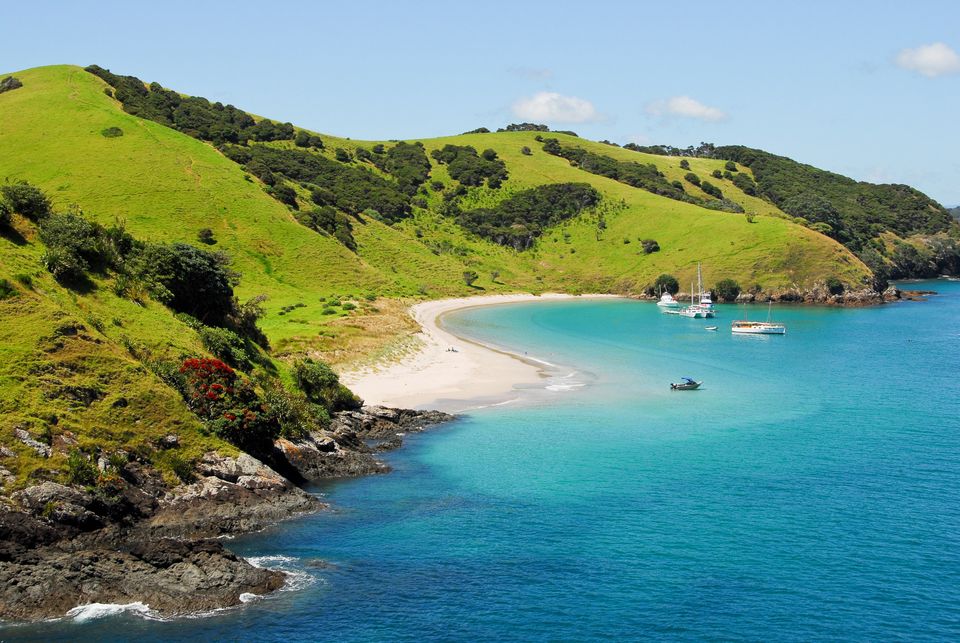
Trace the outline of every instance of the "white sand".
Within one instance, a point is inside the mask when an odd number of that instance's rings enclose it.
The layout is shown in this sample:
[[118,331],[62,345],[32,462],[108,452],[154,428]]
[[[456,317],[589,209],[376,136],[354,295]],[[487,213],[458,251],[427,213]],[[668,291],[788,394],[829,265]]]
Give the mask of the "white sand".
[[543,383],[544,373],[535,360],[457,337],[442,328],[439,318],[445,313],[465,308],[520,302],[578,298],[615,297],[611,295],[580,295],[547,294],[541,295],[518,294],[514,295],[496,295],[429,301],[414,305],[410,310],[412,317],[422,326],[418,336],[423,345],[415,355],[395,363],[381,364],[368,368],[344,373],[340,379],[367,403],[404,408],[433,408],[453,412],[462,411],[479,405],[509,401],[516,398],[522,388],[535,387]]

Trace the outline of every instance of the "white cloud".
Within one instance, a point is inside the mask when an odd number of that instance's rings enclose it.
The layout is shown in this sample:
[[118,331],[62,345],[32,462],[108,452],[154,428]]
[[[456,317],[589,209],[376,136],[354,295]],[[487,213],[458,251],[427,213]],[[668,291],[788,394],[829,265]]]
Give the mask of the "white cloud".
[[513,104],[512,111],[516,117],[526,120],[540,122],[571,123],[580,123],[598,120],[600,116],[592,103],[588,100],[572,96],[566,96],[553,92],[540,92],[529,97],[520,99]]
[[900,51],[896,57],[896,64],[901,68],[919,73],[930,78],[949,74],[960,73],[960,55],[946,44],[939,42],[911,49],[907,48]]
[[717,108],[706,105],[688,96],[677,96],[664,100],[659,100],[649,104],[646,109],[648,113],[655,116],[676,116],[714,122],[721,121],[727,119],[727,114]]

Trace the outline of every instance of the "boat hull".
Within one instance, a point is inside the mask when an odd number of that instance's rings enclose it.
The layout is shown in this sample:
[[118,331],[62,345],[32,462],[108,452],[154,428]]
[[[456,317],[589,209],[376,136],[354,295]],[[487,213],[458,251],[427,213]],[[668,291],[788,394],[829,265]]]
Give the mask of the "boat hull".
[[783,335],[787,332],[785,326],[778,324],[756,323],[752,323],[748,325],[739,325],[735,322],[730,331],[735,334],[751,334],[774,335]]

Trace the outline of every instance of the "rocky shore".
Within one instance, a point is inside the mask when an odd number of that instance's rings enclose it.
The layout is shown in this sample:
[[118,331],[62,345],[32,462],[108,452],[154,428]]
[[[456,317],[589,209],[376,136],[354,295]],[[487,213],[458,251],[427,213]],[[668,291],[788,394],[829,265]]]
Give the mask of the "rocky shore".
[[[732,303],[765,303],[769,302],[826,305],[849,307],[869,306],[895,302],[905,299],[917,300],[931,291],[914,291],[902,290],[892,284],[882,291],[866,288],[833,293],[823,284],[817,284],[808,289],[787,288],[770,291],[752,292],[741,292]],[[690,293],[681,292],[674,296],[678,301],[687,301],[691,299]],[[656,301],[656,296],[644,294],[637,298]]]
[[96,603],[145,603],[153,611],[166,616],[191,614],[239,604],[244,594],[265,594],[284,586],[284,572],[260,568],[233,554],[215,537],[259,530],[284,519],[324,509],[324,503],[301,488],[303,484],[324,479],[383,473],[389,470],[376,454],[401,446],[404,435],[454,418],[446,413],[371,407],[336,414],[329,428],[295,440],[277,439],[272,453],[259,460],[245,453],[231,458],[210,451],[196,464],[193,481],[171,489],[148,463],[132,458],[108,488],[82,489],[48,481],[19,491],[0,501],[0,621],[26,621],[61,617],[74,607]]

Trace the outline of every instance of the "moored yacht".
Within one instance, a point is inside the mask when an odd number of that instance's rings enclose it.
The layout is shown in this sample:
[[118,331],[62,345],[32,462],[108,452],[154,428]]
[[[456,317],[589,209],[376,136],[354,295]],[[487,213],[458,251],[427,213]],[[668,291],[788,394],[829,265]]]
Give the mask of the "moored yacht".
[[681,305],[670,293],[665,291],[660,297],[657,303],[658,307],[665,308],[677,308]]

